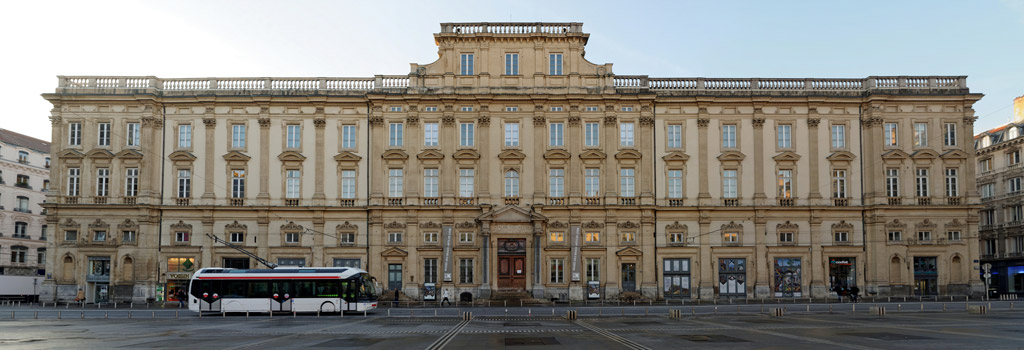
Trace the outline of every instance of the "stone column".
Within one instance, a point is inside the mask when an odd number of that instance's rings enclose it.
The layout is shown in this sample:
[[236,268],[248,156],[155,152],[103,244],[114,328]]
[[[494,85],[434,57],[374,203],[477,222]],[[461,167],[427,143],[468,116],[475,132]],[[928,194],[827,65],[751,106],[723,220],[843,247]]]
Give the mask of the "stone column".
[[[459,132],[455,126],[456,123],[452,104],[447,104],[443,113],[441,126],[439,130],[439,141],[440,151],[446,155],[441,161],[439,181],[439,194],[443,205],[455,205],[457,202],[458,191],[459,171],[456,160],[451,156],[456,152],[459,140]],[[453,173],[449,174],[443,172],[450,169]]]
[[581,152],[583,142],[581,136],[581,117],[578,105],[571,105],[570,110],[569,117],[564,136],[564,140],[566,148],[570,155],[568,163],[569,168],[566,174],[566,193],[568,194],[569,204],[574,205],[578,205],[582,204],[583,184],[584,172],[582,168],[582,161],[577,157]]
[[[614,106],[608,105],[605,109],[605,116],[603,120],[602,132],[599,140],[600,148],[605,152],[604,167],[600,176],[602,194],[604,198],[603,203],[607,205],[611,204],[615,205],[619,203],[618,197],[622,195],[619,192],[619,182],[620,170],[617,161],[614,156],[618,148],[620,141],[618,137],[618,126],[617,117],[614,112]],[[636,174],[635,169],[634,172],[634,181]]]
[[812,108],[809,112],[809,116],[807,120],[809,139],[808,155],[809,159],[809,187],[808,204],[813,205],[823,205],[822,197],[819,184],[820,171],[819,164],[820,164],[818,139],[819,137],[819,124],[821,120],[817,113],[816,108]]
[[811,253],[810,260],[804,264],[809,264],[811,281],[810,282],[811,292],[810,296],[816,298],[828,296],[828,284],[826,279],[828,271],[825,268],[827,262],[823,260],[823,248],[821,244],[821,238],[823,233],[827,233],[831,235],[830,228],[826,228],[827,232],[822,232],[821,224],[822,220],[816,211],[812,211],[812,216],[809,221],[810,227],[810,235]]
[[[718,176],[717,172],[709,168],[708,132],[708,127],[710,120],[705,107],[700,107],[697,120],[698,132],[698,142],[699,146],[698,157],[698,165],[703,175],[699,177],[699,188],[698,201],[699,205],[711,205],[712,198],[709,191],[709,180],[711,176]],[[702,229],[702,234],[707,232]],[[702,251],[704,246],[702,245]],[[704,295],[702,290],[702,296]]]
[[[547,169],[543,155],[547,148],[548,141],[545,137],[545,133],[547,123],[544,114],[543,105],[537,105],[534,110],[533,125],[533,150],[534,176],[533,180],[528,182],[533,184],[533,196],[532,203],[542,205],[547,204],[546,199],[547,178],[546,173]],[[525,143],[522,147],[526,148]],[[523,181],[524,184],[529,181]],[[523,194],[525,197],[525,190]]]
[[204,191],[201,197],[206,204],[214,204],[215,196],[214,190],[215,186],[214,181],[215,160],[218,156],[216,152],[215,141],[216,127],[217,121],[214,114],[214,108],[207,106],[203,117],[205,142],[204,169]]
[[753,197],[754,201],[754,205],[765,205],[767,200],[764,185],[764,180],[765,172],[771,172],[775,168],[770,169],[766,169],[764,164],[765,152],[765,148],[774,149],[770,144],[765,144],[764,139],[764,124],[766,119],[760,106],[755,106],[752,122],[754,133],[754,142],[755,148],[751,152],[754,159],[754,193]]
[[416,156],[423,145],[423,132],[420,125],[416,106],[411,106],[405,120],[406,130],[407,128],[405,137],[408,142],[404,146],[408,153],[409,157],[406,168],[405,181],[405,196],[407,200],[407,204],[422,204],[421,193],[423,189],[422,180],[423,173],[420,161]]
[[[314,205],[321,206],[325,204],[326,197],[324,191],[325,155],[325,144],[326,140],[324,136],[326,121],[324,117],[324,107],[316,107],[316,115],[313,121],[315,132],[315,155],[314,168],[315,176],[314,193],[312,198]],[[268,178],[270,174],[265,173],[260,178]],[[315,266],[323,266],[321,265],[312,265]]]
[[698,295],[700,299],[715,299],[715,287],[716,281],[714,269],[717,265],[711,254],[710,239],[711,230],[709,213],[701,211],[699,221],[699,259],[696,261],[699,265],[698,274],[697,278],[699,282],[699,293]]
[[260,115],[258,122],[260,129],[259,164],[261,176],[260,175],[259,192],[257,196],[257,202],[264,204],[268,204],[270,199],[269,192],[269,175],[270,153],[269,149],[270,145],[269,134],[271,123],[269,115],[269,107],[261,107]]
[[482,255],[481,274],[482,278],[480,282],[480,293],[479,298],[487,299],[490,298],[490,293],[491,281],[489,277],[490,267],[489,261],[491,256],[489,247],[490,247],[491,240],[489,224],[483,222],[480,231],[482,243]]

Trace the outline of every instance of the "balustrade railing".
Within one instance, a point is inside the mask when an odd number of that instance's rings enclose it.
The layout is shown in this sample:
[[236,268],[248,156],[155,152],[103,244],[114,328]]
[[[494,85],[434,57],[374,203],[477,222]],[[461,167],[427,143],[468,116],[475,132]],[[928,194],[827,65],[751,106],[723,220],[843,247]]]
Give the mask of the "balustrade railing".
[[339,201],[339,205],[342,207],[354,207],[355,205],[355,200],[353,199],[340,199]]
[[620,205],[636,205],[636,198],[634,197],[623,197],[619,198]]
[[601,197],[584,197],[584,205],[601,205],[602,203]]
[[191,198],[175,198],[175,204],[179,206],[186,206],[190,205],[191,201]]
[[520,203],[520,197],[504,197],[504,201],[505,205],[519,205]]
[[668,202],[670,207],[680,207],[684,206],[684,199],[669,199]]
[[122,204],[133,205],[137,204],[137,197],[122,197]]
[[439,198],[435,197],[426,197],[428,198],[423,198],[423,205],[439,205],[440,201]]
[[548,204],[551,205],[566,205],[566,201],[564,197],[549,197],[548,200]]
[[387,205],[390,206],[402,206],[404,202],[402,198],[388,198],[387,201]]
[[947,205],[960,205],[962,201],[961,202],[961,197],[947,197]]
[[779,198],[778,201],[779,206],[795,206],[796,200],[793,198]]
[[887,201],[888,205],[901,205],[902,203],[902,198],[900,197],[887,197]]
[[957,89],[966,88],[966,76],[881,77],[855,78],[656,78],[640,75],[620,75],[613,78],[613,85],[617,88],[648,88],[652,90],[762,90],[775,91],[851,91],[875,89]]
[[834,206],[849,206],[849,198],[833,198]]
[[244,206],[245,204],[245,199],[243,198],[230,198],[229,201],[229,205],[234,206]]
[[378,75],[374,77],[292,78],[173,78],[139,77],[68,77],[60,76],[58,88],[73,89],[95,89],[102,88],[141,89],[150,88],[166,91],[197,91],[202,90],[231,91],[268,90],[286,91],[291,90],[314,91],[342,91],[346,90],[365,91],[381,89],[409,88],[410,80],[408,75]]
[[724,198],[722,199],[724,207],[725,206],[739,206],[739,199],[737,198]]
[[466,35],[479,34],[499,34],[503,35],[526,34],[555,34],[582,33],[582,23],[576,23],[570,22],[562,23],[540,22],[531,23],[515,22],[480,22],[476,23],[441,23],[441,34],[448,34]]
[[99,197],[94,197],[93,200],[95,204],[107,204],[108,202],[108,197],[102,196],[97,196]]
[[929,197],[918,197],[917,200],[917,204],[920,205],[931,205],[931,198]]
[[458,198],[457,201],[458,205],[463,206],[470,206],[474,205],[475,202],[474,198]]
[[300,199],[286,199],[284,200],[285,206],[299,206],[300,202]]

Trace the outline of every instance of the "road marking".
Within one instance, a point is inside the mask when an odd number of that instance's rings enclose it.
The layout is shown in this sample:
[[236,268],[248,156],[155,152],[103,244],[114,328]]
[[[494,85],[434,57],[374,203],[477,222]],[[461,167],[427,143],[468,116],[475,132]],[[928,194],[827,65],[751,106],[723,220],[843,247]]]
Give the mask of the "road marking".
[[788,334],[783,333],[752,328],[739,327],[730,325],[713,322],[694,319],[689,319],[691,321],[708,325],[717,326],[724,328],[739,330],[744,330],[764,334],[794,339],[826,344],[840,347],[865,350],[876,350],[877,348],[848,344],[844,344],[822,339],[809,337],[805,337]]
[[615,334],[588,323],[582,320],[576,320],[573,322],[579,325],[598,334],[610,339],[625,346],[630,349],[639,350],[652,350],[647,347]]
[[[940,330],[924,328],[912,327],[897,325],[885,325],[884,328],[892,328],[904,330],[927,332],[931,333],[964,335],[968,336],[977,337],[991,338],[1011,340],[1024,341],[1024,338],[981,334],[949,330]],[[959,327],[993,325],[1008,325],[1001,323],[993,323],[989,324],[981,323],[970,323],[968,324],[960,324]],[[803,318],[801,319],[820,321],[832,323],[853,325],[855,323],[850,323],[841,321],[821,320]],[[920,319],[924,317],[903,315],[892,317],[892,314],[888,314],[885,318],[898,318],[902,317]],[[952,327],[956,327],[959,325],[927,325],[930,327],[943,326]],[[881,328],[884,326],[876,325],[876,326]]]
[[369,321],[371,319],[365,319],[349,323],[344,323],[333,325],[310,331],[304,332],[268,339],[253,343],[249,343],[228,348],[224,348],[223,350],[232,350],[249,348],[276,341],[288,339],[305,335],[309,335],[327,330],[333,328],[345,326],[349,326]]
[[425,349],[429,350],[438,350],[442,349],[464,328],[472,321],[472,319],[468,319],[461,322],[440,337],[431,344]]

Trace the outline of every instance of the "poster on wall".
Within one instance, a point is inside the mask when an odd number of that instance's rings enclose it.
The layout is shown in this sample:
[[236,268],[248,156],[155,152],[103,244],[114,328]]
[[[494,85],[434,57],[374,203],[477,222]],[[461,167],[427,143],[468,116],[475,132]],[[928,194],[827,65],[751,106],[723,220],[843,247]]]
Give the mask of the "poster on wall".
[[591,299],[596,299],[600,298],[600,281],[588,281],[588,298]]
[[427,301],[431,301],[436,300],[436,287],[434,283],[424,283],[424,300]]
[[775,297],[802,297],[801,280],[801,258],[776,258],[774,268],[774,293]]

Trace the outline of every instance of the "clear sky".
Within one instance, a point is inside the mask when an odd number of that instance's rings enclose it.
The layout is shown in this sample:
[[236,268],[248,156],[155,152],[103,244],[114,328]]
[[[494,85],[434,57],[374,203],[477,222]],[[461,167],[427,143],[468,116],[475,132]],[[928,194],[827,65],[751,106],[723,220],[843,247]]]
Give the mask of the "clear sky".
[[967,75],[970,90],[987,95],[975,107],[979,118],[976,133],[1003,124],[1011,117],[1013,97],[1024,94],[1024,0],[920,1],[577,1],[366,1],[49,1],[7,1],[0,16],[1,96],[4,108],[0,126],[46,140],[50,140],[49,104],[38,95],[55,90],[58,75],[152,75],[160,77],[371,76],[375,74],[408,74],[410,63],[430,63],[437,58],[432,34],[439,31],[439,22],[514,21],[583,21],[583,30],[591,34],[586,57],[594,63],[614,63],[615,74],[643,74],[660,77],[864,77],[872,75]]

